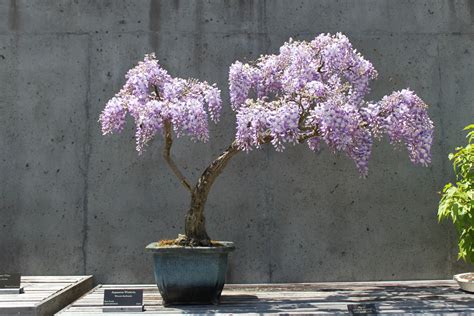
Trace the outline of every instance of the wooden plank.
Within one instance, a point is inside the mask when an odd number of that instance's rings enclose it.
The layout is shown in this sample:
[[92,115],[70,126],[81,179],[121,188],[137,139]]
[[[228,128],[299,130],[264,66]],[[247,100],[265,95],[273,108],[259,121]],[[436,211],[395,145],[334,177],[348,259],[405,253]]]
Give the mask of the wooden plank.
[[[102,289],[102,301],[101,303],[97,303],[97,307],[98,309],[99,305],[101,310],[103,299],[103,291],[102,286],[104,286],[100,284],[96,286],[88,291],[84,294],[78,299],[77,300],[72,302],[67,306],[61,310],[56,313],[55,315],[61,315],[66,311],[67,311],[72,308],[73,310],[76,308],[75,305],[76,304],[89,296],[89,295],[97,293]],[[86,309],[88,308],[87,306]]]
[[[229,299],[228,297],[221,300],[221,305],[232,304],[252,303],[264,301],[270,303],[297,303],[312,302],[316,303],[321,302],[326,302],[330,301],[335,302],[352,302],[375,301],[380,301],[380,297],[354,298],[343,298],[339,299],[335,298],[334,299],[326,298],[274,298],[256,297],[252,299],[247,299],[239,297],[235,299]],[[91,300],[81,300],[81,302],[75,303],[75,306],[102,305],[102,300],[103,299],[99,298]],[[150,304],[157,305],[161,304],[161,300],[157,296],[155,297],[145,298],[145,301],[149,306]],[[444,301],[449,300],[454,303],[463,302],[467,300],[453,300],[449,298],[443,297],[439,297],[437,298],[431,298],[430,301],[438,301],[436,300]],[[392,298],[388,299],[384,299],[384,301],[399,302],[407,301],[407,299]]]
[[37,276],[33,277],[27,276],[22,276],[21,282],[25,290],[24,294],[9,294],[0,295],[0,315],[50,315],[62,308],[92,287],[93,283],[92,276],[66,276],[62,277],[50,276]]
[[[225,286],[220,306],[205,305],[195,306],[163,307],[156,285],[106,285],[98,286],[59,313],[62,316],[76,316],[96,314],[102,314],[103,289],[120,288],[142,288],[144,293],[145,314],[172,314],[191,313],[196,314],[211,313],[222,314],[241,313],[245,314],[286,313],[301,313],[324,314],[347,313],[347,304],[358,303],[374,303],[381,314],[402,313],[444,314],[469,313],[474,313],[474,295],[459,290],[455,282],[450,280],[422,280],[418,281],[360,282],[311,283],[295,284],[261,284],[251,285],[247,284],[229,285]],[[128,315],[126,312],[118,315]]]
[[[268,310],[264,310],[256,308],[250,309],[235,308],[231,309],[213,309],[194,307],[185,308],[181,309],[171,308],[162,311],[146,310],[142,313],[149,315],[172,314],[181,314],[185,313],[194,314],[216,314],[220,315],[229,314],[282,314],[309,314],[316,314],[331,315],[343,313],[343,314],[347,314],[347,305],[332,305],[319,309],[304,307],[297,307],[284,309],[279,308]],[[398,309],[379,309],[379,315],[400,314],[414,313],[443,315],[447,313],[463,313],[463,315],[470,315],[474,310],[472,309],[448,309],[444,307],[433,309],[428,311],[410,308]],[[75,316],[82,315],[90,315],[94,314],[105,315],[99,307],[95,309],[88,309],[72,310],[67,314],[60,314],[63,315],[71,315]],[[114,314],[117,315],[131,315],[127,313]]]
[[33,283],[31,282],[44,283],[67,282],[76,282],[80,276],[68,276],[64,275],[66,276],[22,276],[21,278],[21,282],[28,282]]
[[79,280],[75,283],[71,283],[68,287],[66,287],[45,299],[38,305],[37,310],[38,315],[52,315],[62,309],[69,304],[77,299],[88,291],[93,288],[94,282],[92,276],[84,276]]
[[420,280],[418,281],[390,281],[362,282],[339,282],[305,283],[299,283],[279,284],[275,283],[271,284],[226,284],[224,288],[225,290],[248,289],[254,291],[258,291],[262,290],[267,291],[281,291],[287,289],[290,291],[310,290],[333,289],[343,289],[352,290],[355,288],[395,287],[412,288],[425,287],[456,286],[456,282],[452,280]]

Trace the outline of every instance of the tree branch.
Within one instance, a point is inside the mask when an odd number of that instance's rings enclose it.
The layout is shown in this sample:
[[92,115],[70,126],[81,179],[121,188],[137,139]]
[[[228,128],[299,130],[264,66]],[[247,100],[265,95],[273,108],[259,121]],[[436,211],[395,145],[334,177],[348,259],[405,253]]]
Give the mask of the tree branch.
[[198,182],[193,191],[193,199],[197,197],[205,201],[209,192],[210,188],[215,180],[218,176],[223,170],[232,157],[236,155],[240,151],[236,142],[234,141],[228,148],[207,167],[199,179]]
[[207,167],[199,179],[191,194],[191,206],[185,221],[185,233],[189,243],[194,246],[209,246],[210,240],[205,228],[204,208],[211,186],[230,160],[234,156],[240,151],[236,142],[234,141],[228,148]]
[[180,181],[183,186],[189,191],[192,192],[192,190],[191,186],[188,181],[185,177],[181,172],[175,163],[172,159],[170,153],[173,141],[172,136],[171,126],[171,122],[167,121],[166,121],[164,125],[165,125],[164,133],[165,141],[165,145],[163,153],[163,156],[165,160],[168,164],[170,168],[176,176]]
[[320,136],[319,132],[318,132],[317,128],[314,128],[312,132],[313,133],[306,134],[299,137],[298,140],[299,143],[302,143],[307,140],[312,138]]

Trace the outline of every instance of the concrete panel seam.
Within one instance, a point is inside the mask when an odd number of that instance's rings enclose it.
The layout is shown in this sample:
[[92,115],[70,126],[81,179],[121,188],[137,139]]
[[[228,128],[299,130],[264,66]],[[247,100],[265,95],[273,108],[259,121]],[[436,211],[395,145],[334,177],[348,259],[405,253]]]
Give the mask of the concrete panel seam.
[[91,56],[92,38],[89,34],[87,42],[87,74],[86,91],[85,114],[85,132],[86,134],[84,148],[84,169],[82,170],[83,182],[84,180],[83,189],[83,232],[82,245],[83,267],[83,273],[87,275],[87,254],[88,232],[89,228],[88,223],[88,208],[89,198],[88,194],[89,189],[88,185],[89,177],[89,166],[91,150],[90,115],[90,109],[89,111],[90,103],[91,75]]
[[[439,46],[440,42],[438,37],[437,48],[437,59],[439,87],[438,95],[438,99],[437,106],[442,110],[441,102],[443,94],[442,80],[441,57]],[[441,140],[440,145],[442,149],[442,152],[450,152],[443,140],[445,139],[445,132],[443,119],[443,115],[440,115],[439,118],[440,124],[439,128]],[[449,176],[447,171],[448,169],[447,165],[448,161],[447,159],[442,159],[441,167],[442,171],[441,172],[444,178],[448,178]],[[452,260],[453,262],[452,254],[451,250],[448,252],[447,269],[449,274],[452,270],[453,266]],[[448,234],[448,245],[452,245],[453,241],[452,240],[452,234]]]

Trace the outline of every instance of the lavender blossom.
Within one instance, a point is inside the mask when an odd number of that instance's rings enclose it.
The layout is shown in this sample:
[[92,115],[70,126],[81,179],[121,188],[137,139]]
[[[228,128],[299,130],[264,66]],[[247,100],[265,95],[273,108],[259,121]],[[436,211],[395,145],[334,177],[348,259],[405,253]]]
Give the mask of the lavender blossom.
[[390,95],[385,97],[379,102],[380,114],[376,120],[381,129],[383,129],[393,144],[402,143],[407,147],[410,159],[414,163],[426,166],[431,162],[431,157],[430,150],[433,138],[433,124],[428,115],[427,110],[427,105],[416,95],[408,89],[405,89],[400,91],[394,92]]
[[426,165],[431,161],[430,149],[432,144],[433,126],[427,112],[427,105],[410,90],[397,91],[378,102],[368,102],[363,100],[370,91],[368,84],[378,76],[372,64],[353,48],[347,37],[339,33],[335,35],[321,34],[310,42],[290,40],[281,47],[278,54],[262,56],[255,63],[245,64],[237,61],[230,67],[229,80],[231,105],[237,116],[236,141],[241,149],[248,151],[265,143],[271,143],[277,151],[284,150],[284,143],[297,143],[306,141],[311,150],[318,150],[322,140],[334,152],[339,151],[343,152],[354,161],[361,175],[367,175],[373,137],[379,137],[386,133],[393,144],[402,143],[407,147],[411,162]]
[[229,75],[229,82],[230,96],[231,106],[234,110],[244,103],[252,86],[255,85],[254,81],[253,69],[250,65],[246,64],[245,65],[237,61],[232,65],[230,66]]
[[126,81],[122,89],[107,104],[100,116],[99,122],[101,123],[103,135],[122,131],[125,123],[126,114],[129,113],[133,117],[136,127],[135,137],[138,151],[142,152],[147,143],[158,133],[163,133],[165,122],[170,122],[177,136],[188,136],[193,140],[206,142],[209,137],[208,116],[216,123],[220,118],[221,104],[220,90],[214,85],[192,79],[185,80],[180,78],[173,78],[161,67],[153,54],[145,56],[144,61],[139,62],[137,66],[129,70],[126,76]]
[[101,114],[100,119],[102,126],[102,130],[103,134],[110,134],[114,132],[120,132],[123,130],[125,123],[126,109],[123,103],[123,99],[119,97],[114,97],[108,101],[105,108]]

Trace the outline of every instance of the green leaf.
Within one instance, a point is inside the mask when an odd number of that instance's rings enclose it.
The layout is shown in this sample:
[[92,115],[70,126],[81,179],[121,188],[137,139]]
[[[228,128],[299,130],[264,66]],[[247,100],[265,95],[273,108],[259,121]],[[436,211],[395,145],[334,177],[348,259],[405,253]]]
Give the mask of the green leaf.
[[471,124],[467,125],[467,126],[463,128],[463,130],[467,130],[474,129],[474,124]]
[[472,142],[474,139],[474,123],[465,127],[464,130],[472,130],[467,134],[468,144],[464,147],[457,147],[455,153],[450,153],[448,157],[453,165],[453,169],[456,179],[456,184],[448,183],[444,186],[438,208],[438,221],[450,218],[454,225],[458,233],[458,258],[474,263],[474,145]]

